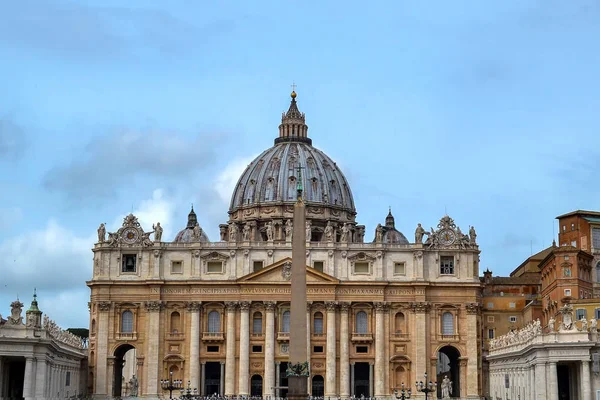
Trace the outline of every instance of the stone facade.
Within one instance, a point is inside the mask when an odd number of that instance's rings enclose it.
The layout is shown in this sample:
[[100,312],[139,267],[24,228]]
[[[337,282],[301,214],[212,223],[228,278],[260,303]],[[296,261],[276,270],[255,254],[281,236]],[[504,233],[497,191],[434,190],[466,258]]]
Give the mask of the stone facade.
[[[220,226],[220,241],[212,242],[197,234],[178,235],[178,241],[153,240],[132,214],[126,217],[119,231],[107,234],[99,229],[99,241],[94,247],[93,278],[87,283],[91,290],[90,337],[90,377],[95,398],[124,394],[123,361],[131,367],[131,350],[135,349],[135,371],[141,396],[152,399],[164,394],[159,381],[171,375],[186,382],[203,394],[284,396],[287,384],[286,367],[289,360],[292,236],[293,198],[287,197],[300,183],[306,192],[306,243],[305,262],[307,286],[306,324],[308,328],[306,352],[310,367],[309,393],[323,396],[375,396],[389,399],[396,387],[421,379],[426,371],[431,376],[451,375],[456,397],[479,398],[481,394],[481,286],[479,275],[479,250],[474,229],[465,235],[449,216],[444,216],[429,232],[418,226],[413,244],[395,229],[392,213],[375,229],[373,242],[364,243],[365,227],[356,223],[356,210],[347,182],[333,161],[311,146],[304,115],[298,111],[294,92],[290,109],[284,115],[274,147],[261,154],[242,175],[233,195],[227,223]],[[187,227],[197,226],[195,213],[190,213]],[[299,165],[302,175],[293,172]]]
[[42,318],[42,312],[38,309],[35,297],[24,321],[21,315],[23,304],[17,300],[11,304],[11,313],[5,321],[0,314],[0,399],[24,398],[25,400],[63,398],[86,394],[87,360],[87,352],[81,339],[61,329],[47,317]]

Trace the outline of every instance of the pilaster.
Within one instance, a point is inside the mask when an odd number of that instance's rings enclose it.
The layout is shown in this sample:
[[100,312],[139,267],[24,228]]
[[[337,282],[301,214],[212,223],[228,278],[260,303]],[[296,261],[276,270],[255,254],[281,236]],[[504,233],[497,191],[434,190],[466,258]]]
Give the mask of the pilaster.
[[226,350],[225,373],[225,396],[235,396],[235,345],[236,341],[235,334],[235,315],[238,302],[226,302],[226,321],[227,325],[226,334]]
[[249,381],[249,314],[250,302],[244,301],[239,303],[240,313],[240,349],[239,354],[238,395],[245,396],[249,395],[249,389],[248,391]]
[[266,398],[272,397],[275,395],[273,387],[276,386],[275,377],[275,356],[274,358],[275,350],[274,313],[276,302],[272,301],[265,301],[264,303],[266,315],[265,330],[265,355],[264,368],[265,372],[263,388],[263,397]]
[[193,388],[199,388],[200,386],[200,332],[200,302],[189,302],[187,305],[187,310],[190,315],[190,369],[190,377],[189,379]]
[[146,380],[146,390],[145,394],[148,396],[157,396],[159,393],[159,376],[160,366],[159,362],[160,346],[159,338],[160,336],[160,315],[164,305],[161,301],[150,301],[145,303],[146,313],[148,321],[147,331],[146,366],[147,379]]
[[[109,313],[112,304],[109,302],[100,302],[96,304],[96,310],[98,314],[97,335],[96,367],[95,376],[96,381],[95,388],[95,393],[101,397],[108,394],[107,389],[107,385],[108,379],[113,379],[107,375],[108,338],[109,326]],[[53,382],[54,376],[54,368],[51,368],[51,383],[48,394],[53,396],[55,394]]]
[[385,396],[385,361],[384,322],[384,312],[388,305],[384,302],[374,302],[375,310],[375,389],[375,397]]
[[326,369],[325,392],[325,397],[336,397],[336,314],[337,302],[326,302],[327,316],[327,327],[326,348],[327,352],[326,357]]
[[341,398],[346,398],[350,396],[350,372],[349,349],[349,312],[350,303],[342,302],[340,305],[340,390],[339,390]]

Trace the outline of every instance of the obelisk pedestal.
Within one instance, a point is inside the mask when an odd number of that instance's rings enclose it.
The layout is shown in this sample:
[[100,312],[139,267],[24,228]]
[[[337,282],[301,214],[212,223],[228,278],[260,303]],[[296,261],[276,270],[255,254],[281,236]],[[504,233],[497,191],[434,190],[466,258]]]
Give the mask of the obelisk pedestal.
[[305,207],[302,197],[301,169],[298,169],[298,194],[297,201],[294,206],[292,249],[291,299],[290,322],[290,361],[292,373],[288,375],[288,399],[295,400],[306,400],[308,396],[307,384],[308,380],[307,340],[306,309],[307,300],[306,289],[306,254]]

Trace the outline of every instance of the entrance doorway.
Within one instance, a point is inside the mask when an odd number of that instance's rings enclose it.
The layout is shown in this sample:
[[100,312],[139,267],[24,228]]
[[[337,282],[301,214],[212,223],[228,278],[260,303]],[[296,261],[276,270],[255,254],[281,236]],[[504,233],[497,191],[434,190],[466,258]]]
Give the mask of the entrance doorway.
[[439,350],[437,360],[437,398],[442,398],[442,393],[441,384],[446,376],[451,382],[451,397],[460,397],[460,367],[459,363],[460,353],[454,346],[444,346]]
[[[120,397],[129,395],[132,388],[128,387],[129,381],[135,374],[137,378],[135,354],[135,347],[129,344],[123,344],[116,349],[114,353],[114,357],[113,392],[113,397]],[[124,378],[127,387],[123,389],[123,382]],[[139,387],[136,395],[140,395]],[[123,373],[128,372],[126,377]]]
[[577,385],[572,383],[578,382],[578,365],[575,363],[562,363],[557,365],[558,396],[558,400],[572,400],[580,398]]
[[369,374],[370,370],[370,364],[367,362],[358,362],[354,364],[354,396],[359,398],[364,396],[365,397],[370,397],[370,378]]
[[220,395],[221,370],[221,362],[206,362],[205,367],[205,381],[204,394],[207,396]]
[[283,388],[282,389],[278,389],[279,395],[278,393],[278,397],[283,397],[287,398],[288,388],[287,390],[288,385],[287,370],[288,363],[286,362],[281,362],[279,366],[279,379],[278,386]]
[[23,396],[23,392],[25,368],[25,358],[11,358],[5,357],[3,365],[4,379],[0,379],[0,398],[6,398],[10,399],[15,398],[21,399]]
[[312,396],[315,397],[324,397],[324,380],[323,376],[319,375],[315,375],[312,379]]
[[258,375],[253,375],[251,378],[251,391],[250,395],[253,396],[262,396],[263,390],[263,381],[262,376]]

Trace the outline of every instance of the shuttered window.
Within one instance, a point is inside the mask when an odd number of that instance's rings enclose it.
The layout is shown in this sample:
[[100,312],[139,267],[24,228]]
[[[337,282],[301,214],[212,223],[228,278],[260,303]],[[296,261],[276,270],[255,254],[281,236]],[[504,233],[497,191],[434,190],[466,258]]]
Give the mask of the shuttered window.
[[442,314],[442,334],[445,335],[454,335],[454,319],[453,314],[449,312],[446,312]]

